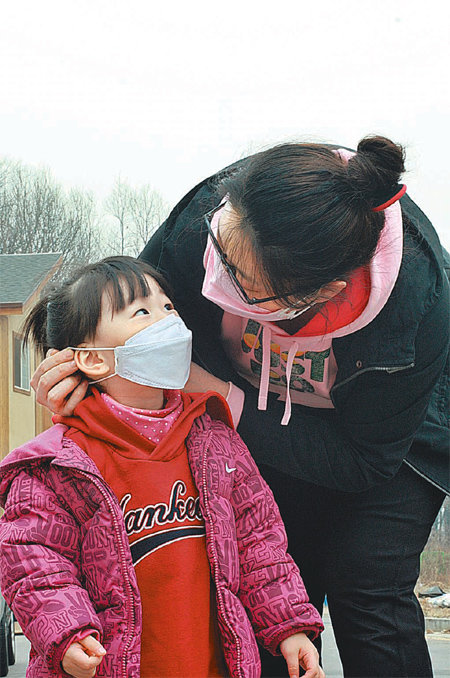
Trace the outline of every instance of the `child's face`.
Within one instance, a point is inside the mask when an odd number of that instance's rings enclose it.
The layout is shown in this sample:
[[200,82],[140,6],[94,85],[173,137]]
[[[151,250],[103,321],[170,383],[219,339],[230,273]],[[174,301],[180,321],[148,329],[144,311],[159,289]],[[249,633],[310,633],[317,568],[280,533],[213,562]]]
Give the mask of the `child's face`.
[[[149,295],[145,297],[139,297],[119,311],[114,312],[109,295],[105,292],[102,298],[102,313],[97,327],[93,345],[100,347],[114,347],[124,345],[127,340],[138,332],[171,314],[178,315],[172,303],[158,285],[150,276],[145,275],[150,291]],[[114,360],[112,352],[104,352],[110,353],[110,357]]]
[[[96,382],[105,380],[102,389],[123,404],[146,409],[158,409],[162,407],[163,399],[163,389],[149,386],[115,375],[115,358],[114,351],[108,350],[102,351],[101,348],[113,348],[124,345],[126,341],[142,330],[172,314],[178,315],[172,303],[151,276],[145,275],[150,292],[147,296],[137,298],[119,311],[115,311],[107,291],[103,293],[100,319],[98,323],[94,339],[81,343],[79,347],[93,350],[75,352],[75,360],[79,369],[91,380]],[[128,291],[124,286],[124,295]]]

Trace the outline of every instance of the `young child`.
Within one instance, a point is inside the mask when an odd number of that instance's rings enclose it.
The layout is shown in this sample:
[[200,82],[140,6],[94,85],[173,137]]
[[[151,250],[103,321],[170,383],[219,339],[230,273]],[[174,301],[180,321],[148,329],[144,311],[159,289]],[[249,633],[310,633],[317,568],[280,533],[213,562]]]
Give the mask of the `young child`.
[[260,665],[256,639],[271,652],[284,654],[290,676],[299,676],[299,661],[308,678],[324,678],[312,641],[323,628],[318,612],[310,605],[296,565],[286,552],[286,536],[275,501],[240,437],[233,429],[225,399],[212,392],[192,395],[182,392],[190,373],[191,335],[172,305],[163,279],[148,264],[126,257],[111,257],[82,269],[36,304],[25,324],[25,339],[32,337],[40,349],[73,347],[76,366],[90,379],[91,391],[70,417],[54,416],[55,426],[8,455],[0,467],[0,499],[5,511],[0,523],[0,569],[3,594],[32,645],[27,677],[62,676],[124,678],[206,678],[216,676],[259,677]]

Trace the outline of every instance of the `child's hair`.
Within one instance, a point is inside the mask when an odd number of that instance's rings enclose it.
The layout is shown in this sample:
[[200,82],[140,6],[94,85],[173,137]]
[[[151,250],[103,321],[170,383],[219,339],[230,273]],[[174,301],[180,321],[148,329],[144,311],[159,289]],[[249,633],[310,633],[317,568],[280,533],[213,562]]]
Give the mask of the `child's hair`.
[[230,202],[239,215],[235,230],[244,238],[235,237],[227,248],[227,254],[235,263],[245,256],[250,246],[261,277],[271,292],[288,300],[293,290],[306,298],[333,280],[343,280],[360,266],[367,265],[374,254],[385,220],[384,212],[374,212],[373,208],[383,203],[398,191],[397,183],[404,170],[404,152],[401,146],[381,136],[365,137],[359,142],[356,154],[348,162],[326,145],[294,143],[279,145],[255,155],[239,170],[223,177],[218,186],[219,195],[228,194]]
[[163,276],[150,265],[140,260],[125,256],[113,256],[78,269],[67,279],[49,291],[32,309],[26,319],[24,326],[24,344],[32,338],[38,349],[44,354],[48,348],[63,349],[68,346],[76,346],[84,341],[93,340],[102,310],[102,295],[106,292],[109,296],[114,313],[121,310],[139,296],[146,297],[151,293],[145,276],[153,278],[167,296],[171,297],[171,291]]

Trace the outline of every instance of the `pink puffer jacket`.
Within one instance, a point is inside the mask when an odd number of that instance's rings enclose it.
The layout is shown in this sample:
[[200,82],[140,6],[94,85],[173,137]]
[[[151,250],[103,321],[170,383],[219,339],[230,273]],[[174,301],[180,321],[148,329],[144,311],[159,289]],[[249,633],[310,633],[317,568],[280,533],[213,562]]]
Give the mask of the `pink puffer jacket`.
[[[32,441],[10,453],[0,465],[0,504],[6,508],[0,523],[0,574],[3,593],[32,645],[27,678],[66,676],[61,667],[61,660],[68,645],[89,630],[94,631],[108,651],[96,674],[110,678],[146,678],[144,666],[140,671],[141,606],[128,540],[119,503],[87,454],[65,435],[66,426],[56,425]],[[309,603],[298,569],[286,552],[287,542],[279,512],[272,495],[240,437],[222,423],[205,414],[195,421],[188,442],[190,464],[199,495],[206,528],[207,550],[215,583],[219,623],[226,662],[231,676],[241,678],[257,678],[261,672],[256,639],[275,654],[280,642],[295,632],[304,631],[315,637],[323,628],[320,616]]]

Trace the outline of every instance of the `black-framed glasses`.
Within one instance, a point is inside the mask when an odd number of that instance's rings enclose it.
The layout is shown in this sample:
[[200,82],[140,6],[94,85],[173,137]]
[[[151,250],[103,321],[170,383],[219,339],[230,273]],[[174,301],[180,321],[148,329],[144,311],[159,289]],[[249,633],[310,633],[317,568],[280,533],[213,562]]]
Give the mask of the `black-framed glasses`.
[[223,202],[204,215],[205,222],[214,247],[225,269],[242,300],[249,305],[259,304],[282,299],[285,299],[285,295],[276,295],[263,298],[259,298],[249,297],[236,275],[236,270],[234,266],[229,263],[226,253],[223,251],[212,229],[211,224],[213,218],[216,212],[223,208],[225,203]]

